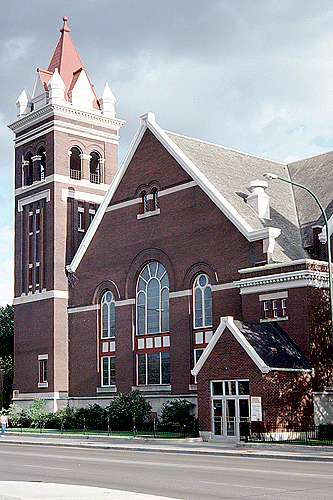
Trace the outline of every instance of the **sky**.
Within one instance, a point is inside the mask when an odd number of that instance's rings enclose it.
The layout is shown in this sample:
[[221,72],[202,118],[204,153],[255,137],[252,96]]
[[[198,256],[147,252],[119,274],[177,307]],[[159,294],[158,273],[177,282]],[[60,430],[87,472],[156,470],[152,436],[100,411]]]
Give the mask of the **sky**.
[[123,158],[139,125],[140,116],[150,111],[155,113],[157,123],[164,129],[284,163],[320,154],[333,149],[332,91],[333,77],[333,5],[331,0],[205,0],[71,0],[54,2],[34,0],[28,2],[0,0],[1,9],[0,52],[0,168],[2,180],[0,194],[0,307],[13,302],[13,134],[6,126],[15,121],[17,112],[15,103],[25,86],[32,95],[38,67],[46,70],[59,37],[63,16],[67,16],[72,38],[99,98],[107,81],[117,100],[116,116],[127,121],[120,131],[119,160]]

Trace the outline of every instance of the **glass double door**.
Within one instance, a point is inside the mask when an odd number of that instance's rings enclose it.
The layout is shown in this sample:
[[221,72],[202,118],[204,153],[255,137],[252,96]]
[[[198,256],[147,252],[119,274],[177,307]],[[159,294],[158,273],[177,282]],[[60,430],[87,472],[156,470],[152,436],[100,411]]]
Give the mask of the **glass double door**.
[[213,434],[216,436],[221,436],[227,438],[233,438],[240,439],[241,435],[245,435],[249,420],[249,398],[230,397],[230,398],[213,399]]

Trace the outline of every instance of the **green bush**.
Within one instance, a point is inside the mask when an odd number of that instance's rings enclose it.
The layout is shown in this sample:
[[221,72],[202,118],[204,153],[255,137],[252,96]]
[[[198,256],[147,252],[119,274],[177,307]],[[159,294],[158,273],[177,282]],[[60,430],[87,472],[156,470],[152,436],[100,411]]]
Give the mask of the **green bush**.
[[112,429],[129,430],[133,429],[133,421],[135,418],[135,425],[137,429],[141,428],[143,420],[151,413],[151,405],[139,391],[134,390],[129,393],[123,393],[115,397],[108,408],[108,414],[110,418],[110,425]]
[[80,429],[84,428],[95,430],[102,430],[106,428],[107,415],[107,411],[103,408],[97,404],[96,404],[83,408],[79,408],[75,411],[75,415],[76,427]]
[[8,420],[10,424],[12,427],[16,427],[20,426],[21,422],[22,411],[23,411],[21,407],[16,404],[10,404],[8,408],[7,413]]
[[29,406],[22,411],[22,415],[21,417],[23,426],[35,427],[36,428],[40,426],[40,425],[44,426],[49,418],[49,414],[44,410],[45,404],[45,399],[37,397]]
[[193,403],[184,399],[176,399],[178,400],[168,401],[162,405],[161,420],[161,424],[165,426],[173,426],[178,425],[182,428],[188,433],[196,433],[196,420],[192,412],[195,406]]

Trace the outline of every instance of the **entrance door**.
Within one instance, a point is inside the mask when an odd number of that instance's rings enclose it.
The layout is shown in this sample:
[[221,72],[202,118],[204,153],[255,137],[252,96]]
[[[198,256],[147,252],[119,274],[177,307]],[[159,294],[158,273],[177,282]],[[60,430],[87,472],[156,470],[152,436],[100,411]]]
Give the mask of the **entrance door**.
[[249,418],[249,398],[230,397],[226,398],[224,397],[220,399],[213,399],[213,432],[215,436],[221,436],[227,438],[233,438],[240,439],[241,436],[245,436],[247,433]]

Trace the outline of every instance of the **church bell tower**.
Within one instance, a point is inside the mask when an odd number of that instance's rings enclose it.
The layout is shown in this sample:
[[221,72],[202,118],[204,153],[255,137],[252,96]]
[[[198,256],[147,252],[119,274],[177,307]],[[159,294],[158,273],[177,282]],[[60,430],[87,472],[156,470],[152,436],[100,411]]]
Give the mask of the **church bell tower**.
[[15,296],[14,301],[15,329],[14,342],[15,358],[13,402],[25,407],[37,396],[45,399],[48,410],[53,411],[69,401],[68,344],[68,289],[66,266],[71,261],[117,170],[118,161],[117,154],[119,130],[124,122],[115,117],[115,98],[107,83],[98,100],[72,40],[65,16],[59,40],[46,70],[37,69],[37,78],[31,98],[25,89],[17,100],[18,115],[16,121],[8,126],[14,132],[15,154]]

